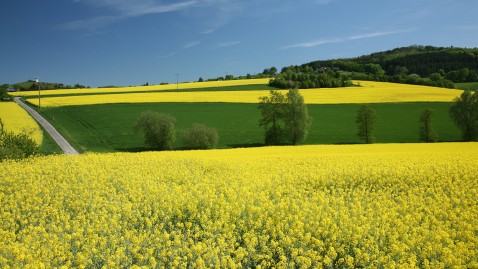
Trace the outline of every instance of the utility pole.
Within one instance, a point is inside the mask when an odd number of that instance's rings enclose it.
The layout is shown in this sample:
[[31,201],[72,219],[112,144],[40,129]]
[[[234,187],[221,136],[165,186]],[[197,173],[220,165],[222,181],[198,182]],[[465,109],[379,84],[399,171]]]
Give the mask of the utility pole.
[[35,81],[37,85],[38,89],[38,110],[40,110],[41,106],[41,100],[40,85],[38,75],[36,78],[35,76]]
[[177,78],[177,91],[179,88],[178,78],[180,74],[175,74]]

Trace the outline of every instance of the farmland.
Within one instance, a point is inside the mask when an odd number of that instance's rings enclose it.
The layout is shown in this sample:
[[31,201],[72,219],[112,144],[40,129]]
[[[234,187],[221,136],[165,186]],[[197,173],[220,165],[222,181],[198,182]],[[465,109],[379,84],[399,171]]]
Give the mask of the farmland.
[[[219,148],[260,146],[264,144],[263,131],[258,125],[260,114],[257,108],[258,98],[269,93],[268,79],[257,79],[253,80],[225,81],[117,88],[77,89],[44,91],[42,99],[42,113],[80,152],[90,152],[140,151],[145,150],[141,134],[134,132],[133,127],[141,112],[149,110],[173,115],[177,120],[178,138],[181,130],[188,128],[194,123],[201,123],[218,130],[219,136]],[[359,104],[370,103],[378,112],[377,136],[378,142],[386,143],[395,142],[418,142],[418,115],[423,108],[430,107],[436,111],[435,127],[441,141],[460,141],[459,132],[448,116],[449,103],[463,91],[459,90],[381,82],[354,81],[355,87],[327,89],[327,88],[301,90],[314,121],[305,144],[330,144],[359,143],[354,120]],[[37,96],[27,92],[19,92],[33,105],[38,102]],[[181,149],[181,142],[179,138],[173,146],[177,149]]]
[[[422,86],[378,82],[356,81],[362,87],[328,88],[312,89],[302,90],[301,93],[308,104],[338,104],[361,103],[382,103],[405,102],[451,102],[453,99],[461,94],[461,90],[448,89]],[[71,95],[74,90],[67,90],[65,96],[56,96],[42,98],[42,106],[47,107],[80,105],[105,104],[120,103],[135,103],[196,102],[257,103],[260,96],[268,95],[266,90],[242,90],[230,91],[212,90],[215,88],[207,88],[206,90],[198,89],[195,91],[165,91],[143,92],[138,93],[132,92],[112,94],[78,95]],[[31,98],[27,100],[34,105],[38,105],[38,98]]]
[[[250,85],[261,85],[260,88],[264,85],[268,84],[269,79],[250,79],[248,80],[237,80],[221,81],[199,82],[192,82],[177,84],[154,85],[148,86],[122,87],[96,88],[68,89],[50,90],[42,91],[42,96],[59,95],[70,95],[105,94],[128,93],[142,92],[171,91],[180,89],[182,90],[189,89],[187,90],[196,89],[220,88],[239,87],[237,86],[247,87]],[[33,91],[24,91],[22,92],[16,92],[12,95],[19,96],[37,96],[37,92]]]
[[[256,104],[212,103],[140,103],[136,104],[118,104],[75,106],[55,107],[43,109],[43,113],[76,148],[81,151],[105,152],[120,151],[135,151],[144,150],[143,139],[140,133],[134,133],[133,126],[142,111],[152,111],[171,114],[177,119],[176,129],[179,131],[190,127],[193,123],[198,122],[217,129],[220,136],[219,147],[223,148],[243,146],[259,146],[264,144],[263,129],[258,126],[260,115]],[[398,103],[394,104],[372,104],[373,108],[377,110],[379,117],[376,134],[378,142],[418,142],[418,117],[422,108],[429,107],[435,110],[435,118],[434,125],[441,141],[456,141],[461,139],[460,133],[448,116],[449,103]],[[338,104],[336,105],[308,105],[309,113],[313,118],[313,122],[306,144],[326,144],[359,143],[356,133],[355,117],[359,104]],[[178,138],[173,148],[181,148],[181,142]]]
[[160,268],[215,267],[338,268],[370,267],[377,268],[475,268],[478,264],[476,227],[478,206],[477,161],[478,143],[440,143],[432,144],[333,145],[193,151],[93,154],[75,156],[51,156],[4,163],[0,173],[2,209],[0,213],[0,268],[76,267],[85,268],[146,266]]

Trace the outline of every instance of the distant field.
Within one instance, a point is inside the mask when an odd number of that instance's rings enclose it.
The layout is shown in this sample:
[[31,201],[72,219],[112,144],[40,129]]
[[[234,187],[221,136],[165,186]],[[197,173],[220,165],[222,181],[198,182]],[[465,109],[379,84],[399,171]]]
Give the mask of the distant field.
[[[207,88],[217,88],[239,86],[260,85],[268,85],[270,78],[266,78],[264,79],[232,80],[222,81],[196,82],[191,82],[175,84],[156,85],[146,86],[121,87],[105,88],[92,88],[70,89],[46,90],[41,92],[42,96],[57,95],[79,95],[96,93],[94,94],[102,93],[106,94],[117,93],[146,92],[162,91],[177,90]],[[32,91],[23,91],[21,92],[15,92],[11,95],[18,96],[36,96],[38,92]]]
[[[256,104],[211,103],[143,103],[141,104],[118,104],[58,107],[44,109],[43,113],[78,150],[98,152],[131,151],[143,150],[143,139],[141,134],[133,131],[134,124],[141,112],[150,110],[173,115],[177,119],[176,130],[189,128],[193,123],[198,122],[217,129],[220,136],[219,148],[257,146],[263,145],[263,131],[258,125],[260,114]],[[441,141],[457,141],[461,138],[459,130],[452,123],[448,115],[449,103],[391,103],[387,104],[372,104],[379,117],[376,134],[379,143],[401,142],[418,142],[418,116],[421,109],[429,107],[435,110],[434,126]],[[326,144],[359,143],[356,133],[355,116],[360,104],[343,104],[341,105],[308,105],[310,115],[313,117],[313,123],[306,144]],[[175,144],[175,148],[180,148],[181,142],[179,138]]]
[[455,87],[462,90],[478,90],[478,82],[468,82],[464,83],[455,83]]
[[[310,89],[300,90],[307,104],[336,104],[359,103],[383,103],[406,102],[450,102],[455,98],[461,94],[461,90],[422,86],[380,82],[356,81],[362,87],[330,88]],[[232,91],[210,90],[213,88],[208,88],[195,91],[169,91],[114,94],[67,96],[48,97],[42,98],[41,102],[43,107],[67,106],[76,105],[110,104],[117,103],[144,103],[148,102],[152,103],[169,102],[209,102],[240,103],[257,103],[260,96],[268,95],[268,90],[240,90]],[[34,105],[38,104],[38,98],[32,98],[27,101]]]
[[[223,86],[216,87],[194,88],[165,89],[137,90],[127,91],[131,88],[123,88],[123,91],[106,92],[94,91],[96,90],[89,91],[83,90],[78,92],[69,90],[57,90],[41,91],[41,98],[63,97],[80,96],[106,95],[108,96],[118,94],[130,94],[135,93],[135,94],[158,93],[179,93],[202,92],[219,92],[242,91],[272,90],[277,89],[266,84],[251,84],[249,85]],[[38,98],[38,92],[32,91],[34,92],[22,92],[12,94],[14,95],[18,95],[24,98],[29,99],[34,99]]]

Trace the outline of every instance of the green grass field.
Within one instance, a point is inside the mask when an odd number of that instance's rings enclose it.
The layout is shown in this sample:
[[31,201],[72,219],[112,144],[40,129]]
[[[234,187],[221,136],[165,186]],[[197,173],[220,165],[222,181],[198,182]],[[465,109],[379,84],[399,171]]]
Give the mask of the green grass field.
[[466,90],[478,90],[478,82],[466,82],[464,83],[455,83],[455,87],[459,89]]
[[[220,136],[218,148],[257,146],[263,145],[263,129],[258,126],[260,114],[256,104],[212,103],[145,103],[143,104],[117,104],[61,107],[43,109],[42,114],[81,152],[90,151],[94,152],[137,151],[144,150],[142,133],[134,133],[133,127],[141,112],[149,110],[172,115],[177,119],[176,127],[178,138],[174,145],[176,149],[182,147],[179,132],[183,129],[189,128],[193,123],[201,123],[217,129]],[[391,103],[370,105],[377,111],[379,120],[376,126],[376,137],[378,143],[407,142],[418,142],[418,119],[420,111],[425,107],[429,107],[435,110],[434,123],[434,129],[438,133],[440,141],[458,141],[461,137],[459,130],[452,123],[448,115],[449,103]],[[356,135],[355,116],[360,104],[347,104],[345,105],[308,105],[310,115],[314,118],[307,140],[303,144],[330,144],[361,143]]]

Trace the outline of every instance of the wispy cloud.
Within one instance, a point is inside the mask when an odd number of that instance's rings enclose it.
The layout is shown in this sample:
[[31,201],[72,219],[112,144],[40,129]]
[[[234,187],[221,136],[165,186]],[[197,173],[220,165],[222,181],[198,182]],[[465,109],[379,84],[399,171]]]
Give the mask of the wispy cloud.
[[219,43],[217,44],[217,48],[224,48],[229,47],[240,44],[240,41],[232,41],[230,42],[225,42]]
[[183,10],[191,7],[197,4],[199,0],[192,0],[169,4],[159,4],[153,0],[77,0],[73,2],[86,4],[94,7],[107,9],[111,14],[69,22],[64,25],[64,28],[78,30],[92,30],[115,22],[134,17],[137,17],[150,14],[159,14]]
[[315,4],[324,5],[328,4],[334,1],[337,1],[335,0],[312,0]]
[[157,59],[159,59],[159,60],[168,58],[172,57],[176,55],[176,52],[172,52],[170,53],[158,56]]
[[204,14],[202,18],[202,26],[204,30],[200,34],[210,34],[215,32],[229,23],[240,15],[247,5],[247,1],[225,0],[201,0],[200,6],[204,8]]
[[196,41],[193,41],[189,42],[185,44],[184,44],[182,48],[185,49],[191,48],[199,45],[202,42]]
[[300,43],[283,46],[282,49],[301,48],[308,48],[315,47],[321,45],[333,43],[338,43],[355,40],[371,38],[390,35],[398,34],[412,31],[414,30],[397,30],[393,31],[371,32],[370,33],[360,34],[343,37],[333,38],[329,38],[319,39],[307,42]]

